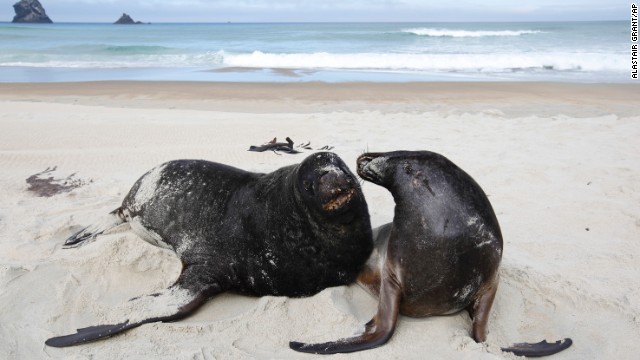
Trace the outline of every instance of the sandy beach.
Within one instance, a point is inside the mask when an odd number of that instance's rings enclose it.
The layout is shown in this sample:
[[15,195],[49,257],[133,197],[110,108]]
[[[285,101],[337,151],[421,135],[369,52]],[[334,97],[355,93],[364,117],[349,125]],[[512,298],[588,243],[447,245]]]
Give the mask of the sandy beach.
[[[356,157],[364,151],[429,150],[443,154],[473,176],[490,197],[505,238],[500,285],[491,316],[487,343],[477,344],[471,339],[468,313],[422,319],[401,317],[393,339],[383,347],[355,354],[335,355],[331,359],[516,359],[499,348],[518,342],[573,338],[574,346],[552,359],[635,359],[640,351],[640,187],[640,115],[637,107],[640,89],[636,84],[503,83],[280,83],[130,82],[0,84],[0,282],[0,359],[309,359],[322,357],[297,353],[287,348],[290,340],[313,342],[337,339],[358,333],[375,312],[377,301],[356,285],[326,289],[314,297],[299,299],[275,297],[252,298],[229,293],[212,299],[194,315],[178,322],[147,324],[114,338],[65,349],[44,346],[45,339],[101,323],[117,305],[135,296],[155,292],[171,284],[179,274],[181,264],[172,252],[151,246],[126,229],[102,236],[97,242],[75,249],[61,249],[64,239],[119,206],[132,184],[149,169],[172,158],[206,159],[257,172],[268,172],[302,160],[311,150],[296,155],[248,152],[249,146],[289,137],[297,144],[309,142],[314,149],[328,145],[354,169]],[[392,221],[394,204],[388,191],[371,183],[363,183],[373,227]],[[39,173],[41,178],[53,177],[64,191],[47,197],[29,190],[28,179]]]

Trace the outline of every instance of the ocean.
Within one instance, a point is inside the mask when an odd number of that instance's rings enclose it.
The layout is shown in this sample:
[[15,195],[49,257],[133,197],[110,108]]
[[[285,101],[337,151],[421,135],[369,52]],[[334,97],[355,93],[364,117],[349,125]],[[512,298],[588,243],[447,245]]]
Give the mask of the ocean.
[[264,81],[325,81],[329,82],[352,81],[550,81],[573,82],[630,82],[631,60],[630,53],[629,24],[624,21],[606,22],[454,23],[250,23],[121,25],[66,23],[42,25],[0,23],[0,82],[41,82],[114,80]]

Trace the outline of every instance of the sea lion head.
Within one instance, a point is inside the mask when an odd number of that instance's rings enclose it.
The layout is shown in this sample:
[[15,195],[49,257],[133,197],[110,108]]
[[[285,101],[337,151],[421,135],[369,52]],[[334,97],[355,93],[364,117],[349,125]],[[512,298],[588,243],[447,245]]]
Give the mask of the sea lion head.
[[329,152],[320,152],[307,157],[300,165],[297,173],[296,186],[303,201],[309,206],[324,217],[342,222],[350,222],[353,218],[354,210],[366,205],[360,186],[355,176],[346,165],[336,154]]
[[395,168],[390,160],[391,160],[393,153],[364,153],[357,158],[357,172],[360,177],[365,180],[376,184],[385,187],[393,180],[393,176],[395,172]]
[[406,184],[411,184],[412,189],[422,188],[429,189],[429,185],[426,179],[426,172],[434,162],[441,161],[447,161],[443,156],[429,151],[396,151],[384,153],[363,153],[357,160],[357,171],[359,176],[365,180],[384,187],[393,191],[395,184],[406,188]]

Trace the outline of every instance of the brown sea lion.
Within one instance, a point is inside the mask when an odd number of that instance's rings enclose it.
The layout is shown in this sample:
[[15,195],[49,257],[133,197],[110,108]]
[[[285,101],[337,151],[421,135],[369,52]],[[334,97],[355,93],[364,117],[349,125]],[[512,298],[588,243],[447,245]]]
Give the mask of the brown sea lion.
[[[442,155],[426,151],[399,151],[387,153],[365,153],[358,158],[357,171],[362,178],[388,189],[392,194],[396,203],[393,222],[375,230],[375,251],[366,268],[357,278],[360,283],[379,297],[378,312],[366,326],[363,335],[320,344],[290,343],[290,347],[297,351],[324,354],[352,352],[381,346],[392,337],[399,314],[414,317],[452,314],[466,309],[472,318],[472,337],[478,343],[486,340],[488,318],[498,285],[498,271],[502,256],[503,242],[499,224],[488,198],[478,184],[465,172]],[[535,344],[521,343],[502,349],[519,355],[532,356],[549,355],[568,348],[572,342],[570,338],[553,343],[542,342]]]

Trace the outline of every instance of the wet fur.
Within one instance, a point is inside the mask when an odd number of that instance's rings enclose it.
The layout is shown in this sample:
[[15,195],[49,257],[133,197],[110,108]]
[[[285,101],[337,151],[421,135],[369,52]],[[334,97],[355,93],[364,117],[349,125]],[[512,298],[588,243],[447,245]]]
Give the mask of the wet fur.
[[[102,325],[81,329],[75,334],[49,339],[46,343],[51,346],[69,346],[110,336],[148,322],[174,320],[187,316],[212,296],[229,290],[254,296],[277,295],[296,297],[312,295],[327,287],[342,285],[354,282],[373,248],[368,208],[360,187],[353,174],[336,154],[323,152],[310,155],[302,163],[285,167],[268,174],[252,173],[222,164],[199,160],[179,160],[166,163],[149,171],[135,183],[120,207],[96,226],[87,227],[67,240],[66,246],[78,246],[95,238],[111,226],[127,222],[140,237],[149,242],[175,251],[184,265],[178,281],[163,293],[176,308],[167,309],[160,307],[145,318],[131,320],[127,313],[112,325]],[[130,301],[131,311],[150,308],[156,295],[147,295]],[[335,201],[335,195],[350,194],[348,201],[342,200],[326,209],[326,204]]]
[[[498,269],[501,261],[503,242],[497,219],[488,199],[478,184],[461,169],[441,155],[427,151],[413,152],[400,151],[388,153],[365,153],[358,158],[358,173],[363,179],[387,188],[392,194],[396,203],[393,222],[374,230],[376,250],[357,280],[366,288],[379,297],[378,312],[366,326],[363,334],[351,338],[319,344],[290,343],[290,347],[296,351],[321,354],[346,353],[378,347],[387,342],[393,334],[399,314],[415,317],[450,314],[465,309],[469,312],[473,323],[472,336],[478,343],[486,340],[488,318],[498,285]],[[540,356],[553,354],[569,347],[572,340],[566,339],[555,343],[519,344],[502,349],[519,355]]]

